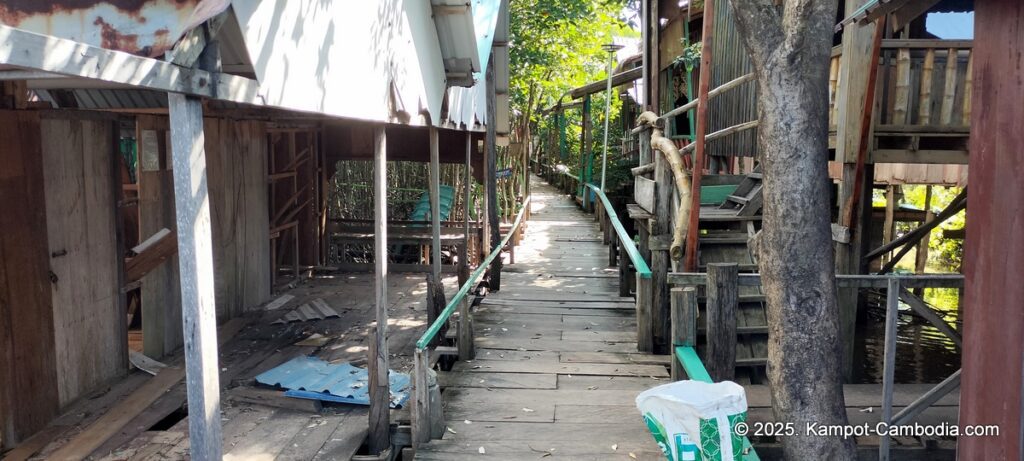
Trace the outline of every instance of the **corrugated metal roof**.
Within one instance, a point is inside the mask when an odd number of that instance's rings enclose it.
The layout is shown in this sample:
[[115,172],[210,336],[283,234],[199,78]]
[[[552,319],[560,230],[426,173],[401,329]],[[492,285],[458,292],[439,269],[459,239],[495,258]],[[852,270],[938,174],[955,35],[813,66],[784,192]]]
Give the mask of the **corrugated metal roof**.
[[[284,395],[294,397],[365,405],[369,404],[367,369],[353,366],[348,363],[332,364],[315,357],[300,356],[257,376],[256,381],[261,384],[289,389]],[[392,407],[400,406],[409,398],[410,379],[408,375],[389,370],[389,386]]]
[[229,0],[163,0],[127,1],[60,0],[46,2],[35,0],[9,0],[0,4],[0,23],[28,31],[64,38],[112,50],[122,51],[149,57],[159,56],[171,48],[184,33],[227,8],[230,4]]

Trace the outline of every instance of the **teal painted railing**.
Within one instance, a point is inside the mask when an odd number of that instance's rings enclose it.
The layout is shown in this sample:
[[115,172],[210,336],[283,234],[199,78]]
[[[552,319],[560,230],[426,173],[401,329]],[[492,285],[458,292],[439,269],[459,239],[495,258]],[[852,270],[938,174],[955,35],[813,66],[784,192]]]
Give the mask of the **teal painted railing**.
[[606,214],[626,252],[633,264],[637,274],[646,279],[651,279],[651,271],[636,247],[631,236],[626,231],[622,225],[608,198],[599,187],[591,184],[586,184],[590,189],[594,191],[596,196],[600,199]]
[[509,232],[472,274],[448,303],[445,308],[434,322],[424,333],[416,343],[417,349],[424,350],[437,334],[480,278],[511,238],[519,229],[532,198],[527,196]]
[[[709,383],[713,383],[713,381],[696,352],[693,346],[678,346],[674,348],[676,357],[682,366],[688,377],[692,380]],[[746,461],[761,461],[748,438],[743,436],[743,448],[744,452],[743,459]]]

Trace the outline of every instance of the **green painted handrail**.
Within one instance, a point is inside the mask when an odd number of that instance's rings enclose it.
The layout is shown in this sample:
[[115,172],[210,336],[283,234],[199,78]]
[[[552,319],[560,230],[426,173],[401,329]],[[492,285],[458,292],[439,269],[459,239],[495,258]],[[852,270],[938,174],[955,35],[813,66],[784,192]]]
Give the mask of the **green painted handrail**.
[[530,204],[532,197],[527,197],[509,232],[499,244],[492,250],[488,256],[470,276],[468,280],[463,284],[434,322],[424,333],[416,343],[417,349],[423,350],[431,342],[459,305],[486,270],[491,263],[517,231]]
[[[714,383],[694,348],[690,346],[677,346],[675,349],[675,354],[687,375],[692,380],[710,383]],[[761,461],[746,435],[743,440],[744,453],[743,458],[746,461]]]
[[595,192],[602,202],[605,211],[620,241],[622,242],[624,250],[632,262],[636,271],[642,278],[651,279],[651,271],[636,247],[631,236],[626,232],[606,195],[601,191],[599,187],[591,184],[586,185]]

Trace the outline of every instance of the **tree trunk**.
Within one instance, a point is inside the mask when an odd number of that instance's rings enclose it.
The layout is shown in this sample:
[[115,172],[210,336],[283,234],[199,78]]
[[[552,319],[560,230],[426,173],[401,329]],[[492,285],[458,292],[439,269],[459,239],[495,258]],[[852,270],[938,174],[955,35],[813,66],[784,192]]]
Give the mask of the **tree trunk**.
[[805,424],[847,424],[842,385],[841,350],[829,208],[827,97],[828,68],[837,0],[785,0],[782,12],[769,0],[730,0],[736,13],[739,30],[754,63],[759,93],[759,147],[764,177],[763,231],[760,240],[759,266],[766,297],[769,329],[768,374],[776,419],[796,425],[796,436],[782,438],[785,459],[814,459],[855,460],[854,440],[837,437],[819,437],[805,434]]

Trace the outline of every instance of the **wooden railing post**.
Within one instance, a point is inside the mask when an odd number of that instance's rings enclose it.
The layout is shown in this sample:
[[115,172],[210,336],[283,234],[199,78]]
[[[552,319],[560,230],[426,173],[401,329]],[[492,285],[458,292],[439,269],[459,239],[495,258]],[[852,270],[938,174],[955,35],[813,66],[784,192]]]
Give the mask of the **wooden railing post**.
[[685,378],[685,373],[681,364],[675,354],[675,347],[682,346],[695,346],[697,333],[697,316],[698,308],[696,288],[692,287],[675,287],[671,289],[671,326],[672,346],[670,354],[672,358],[671,363],[671,377],[674,382]]
[[474,328],[470,302],[468,297],[464,297],[459,306],[459,325],[457,341],[458,354],[459,360],[471,360],[475,357],[474,334]]
[[610,242],[608,242],[609,252],[609,256],[608,263],[609,267],[615,267],[618,265],[620,265],[618,261],[618,238],[615,232],[613,231],[608,233]]
[[717,381],[733,380],[735,373],[736,343],[736,312],[738,305],[738,265],[734,263],[708,263],[707,274],[707,357],[706,363],[709,374]]
[[622,261],[618,262],[619,284],[619,297],[626,297],[630,295],[632,284],[629,277],[630,269],[632,267],[631,262],[623,253],[621,246],[623,242],[617,238],[616,243],[617,252],[622,256]]
[[429,386],[427,378],[427,370],[429,366],[429,349],[416,348],[414,354],[413,387],[413,392],[411,412],[411,436],[413,447],[417,447],[422,443],[429,443],[431,431],[429,413]]
[[645,279],[638,273],[636,276],[636,293],[637,337],[637,347],[639,352],[653,352],[654,348],[654,320],[652,314],[652,298],[653,292],[652,279]]

